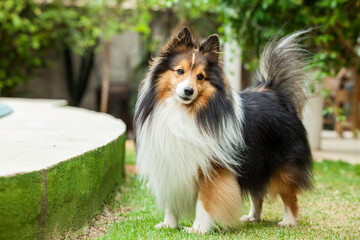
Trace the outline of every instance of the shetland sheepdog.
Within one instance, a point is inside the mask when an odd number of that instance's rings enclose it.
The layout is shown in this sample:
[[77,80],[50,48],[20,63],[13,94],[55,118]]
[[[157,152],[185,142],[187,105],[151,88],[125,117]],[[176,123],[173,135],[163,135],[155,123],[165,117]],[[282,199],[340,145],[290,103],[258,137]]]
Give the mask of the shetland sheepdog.
[[[257,77],[258,87],[238,93],[231,89],[224,73],[221,59],[219,37],[215,34],[200,42],[194,39],[188,28],[184,28],[170,39],[150,65],[146,78],[140,86],[134,121],[136,133],[137,153],[137,166],[140,178],[145,180],[156,197],[159,208],[165,212],[165,219],[154,228],[177,228],[179,217],[195,217],[192,226],[184,229],[190,233],[207,233],[216,227],[232,228],[237,226],[241,220],[251,222],[260,221],[262,206],[265,197],[280,195],[285,207],[283,219],[278,225],[283,226],[295,226],[298,215],[297,194],[312,187],[312,158],[306,131],[301,121],[301,117],[306,98],[305,50],[298,44],[306,31],[296,32],[279,40],[271,40],[264,49],[260,59],[260,66]],[[249,214],[241,217],[242,199],[250,196],[251,208]]]

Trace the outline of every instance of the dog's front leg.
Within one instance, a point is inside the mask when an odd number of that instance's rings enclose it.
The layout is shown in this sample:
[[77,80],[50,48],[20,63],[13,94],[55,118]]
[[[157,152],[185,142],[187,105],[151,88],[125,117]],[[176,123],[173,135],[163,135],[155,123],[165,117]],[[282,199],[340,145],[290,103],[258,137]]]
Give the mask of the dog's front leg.
[[238,223],[241,212],[241,192],[238,184],[236,175],[229,170],[228,169],[218,168],[211,178],[200,177],[199,182],[199,188],[198,199],[196,205],[196,218],[191,228],[185,228],[186,231],[190,233],[209,233],[213,228],[217,228],[217,224],[224,227],[235,227]]
[[184,230],[189,233],[200,233],[202,234],[210,232],[213,226],[215,226],[215,222],[205,209],[203,204],[199,197],[196,204],[196,216],[194,221],[192,227],[184,227]]
[[165,209],[165,215],[164,222],[161,222],[155,226],[156,229],[167,228],[172,228],[170,229],[178,228],[178,217],[171,211],[169,207],[166,206]]

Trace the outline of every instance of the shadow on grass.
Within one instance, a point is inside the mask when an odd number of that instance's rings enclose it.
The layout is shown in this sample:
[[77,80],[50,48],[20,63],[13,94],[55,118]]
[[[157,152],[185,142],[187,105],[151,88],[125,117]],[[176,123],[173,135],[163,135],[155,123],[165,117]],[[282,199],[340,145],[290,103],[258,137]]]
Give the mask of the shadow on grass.
[[[281,229],[282,228],[278,226],[278,220],[264,220],[264,221],[253,223],[240,223],[237,227],[229,229],[224,229],[220,227],[211,231],[211,235],[233,234],[237,234],[240,231],[248,230],[252,230],[256,231],[258,229],[270,229],[277,228]],[[185,227],[189,227],[193,224],[192,223],[188,224],[181,224],[180,228],[174,229],[161,229],[157,231],[163,231],[176,233],[180,233],[184,232],[183,228]],[[288,228],[284,228],[282,229],[286,229]]]
[[270,229],[275,228],[279,228],[277,220],[263,220],[260,222],[255,222],[253,223],[249,222],[241,223],[235,228],[234,228],[227,230],[222,229],[220,230],[215,229],[214,233],[230,233],[235,234],[239,232],[239,231],[248,230],[254,230],[267,228]]

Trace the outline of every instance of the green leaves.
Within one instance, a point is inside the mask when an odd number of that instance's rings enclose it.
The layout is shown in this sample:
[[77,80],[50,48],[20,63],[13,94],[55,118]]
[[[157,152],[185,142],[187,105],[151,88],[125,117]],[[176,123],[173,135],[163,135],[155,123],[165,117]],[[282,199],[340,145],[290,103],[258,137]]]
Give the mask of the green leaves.
[[84,53],[87,49],[96,45],[99,38],[104,37],[108,39],[127,28],[130,23],[127,19],[127,16],[121,6],[122,1],[118,0],[114,1],[112,0],[82,1],[82,5],[77,5],[73,2],[66,3],[60,0],[55,0],[41,4],[34,0],[21,1],[15,0],[0,1],[0,55],[4,56],[0,62],[0,89],[10,89],[15,87],[18,83],[26,81],[29,77],[32,70],[37,67],[44,65],[47,53],[50,49],[52,50],[61,49],[64,44],[71,46],[74,51],[80,54]]
[[358,10],[360,6],[360,2],[355,0],[348,1],[344,0],[330,0],[308,1],[293,0],[289,1],[283,1],[263,0],[265,1],[251,0],[246,1],[240,0],[235,1],[227,0],[223,0],[226,6],[224,9],[230,9],[237,13],[232,17],[227,19],[228,24],[231,28],[232,34],[238,37],[239,42],[243,50],[243,56],[246,66],[252,66],[259,50],[269,39],[272,35],[276,34],[280,37],[288,33],[308,27],[315,27],[311,38],[305,42],[308,48],[315,53],[314,58],[320,62],[312,65],[324,72],[329,72],[331,68],[337,70],[343,66],[355,66],[360,60],[359,56],[355,52],[355,48],[357,44],[357,40],[360,36],[360,14]]

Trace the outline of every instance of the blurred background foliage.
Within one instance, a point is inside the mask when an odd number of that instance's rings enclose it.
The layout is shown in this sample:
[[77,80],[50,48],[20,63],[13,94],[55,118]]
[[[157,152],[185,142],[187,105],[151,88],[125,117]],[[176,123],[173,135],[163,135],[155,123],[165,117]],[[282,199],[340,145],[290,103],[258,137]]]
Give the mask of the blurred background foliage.
[[259,55],[259,47],[263,45],[270,37],[276,34],[282,36],[291,32],[310,27],[314,28],[311,36],[306,43],[307,47],[314,55],[313,67],[320,69],[322,74],[319,78],[324,78],[324,74],[335,73],[342,67],[358,68],[360,58],[358,52],[360,25],[360,1],[356,0],[319,0],[315,1],[309,0],[291,0],[287,1],[265,0],[261,1],[257,0],[224,0],[225,5],[232,10],[230,15],[226,15],[226,21],[232,34],[236,37],[242,47],[247,69],[253,70],[257,63],[257,59],[253,57]]
[[125,30],[137,31],[143,34],[146,47],[146,55],[142,64],[146,64],[148,57],[156,50],[163,39],[159,39],[151,33],[151,23],[166,15],[166,23],[170,32],[175,26],[190,25],[201,37],[217,31],[220,35],[223,42],[234,38],[238,42],[242,50],[242,56],[245,69],[252,71],[256,68],[260,49],[269,39],[276,34],[280,37],[288,33],[310,27],[314,27],[312,37],[305,42],[310,52],[314,53],[314,68],[321,69],[320,73],[334,73],[343,66],[359,69],[359,56],[360,0],[291,0],[287,1],[267,0],[195,0],[191,1],[169,0],[141,0],[133,1],[111,0],[5,0],[0,2],[0,53],[1,57],[0,66],[0,89],[12,89],[19,83],[28,80],[35,68],[46,65],[46,49],[54,49],[60,52],[67,48],[79,54],[85,55],[89,49],[96,47],[99,38],[109,38]]
[[53,0],[49,1],[33,0],[6,0],[0,2],[0,53],[2,57],[0,64],[0,89],[11,89],[21,82],[29,80],[30,75],[34,68],[46,65],[46,50],[51,49],[61,52],[64,47],[69,47],[73,51],[79,54],[86,54],[88,49],[96,46],[99,38],[109,38],[115,34],[121,32],[129,26],[132,19],[130,11],[122,8],[121,1],[107,1],[103,0],[91,1],[71,1]]

